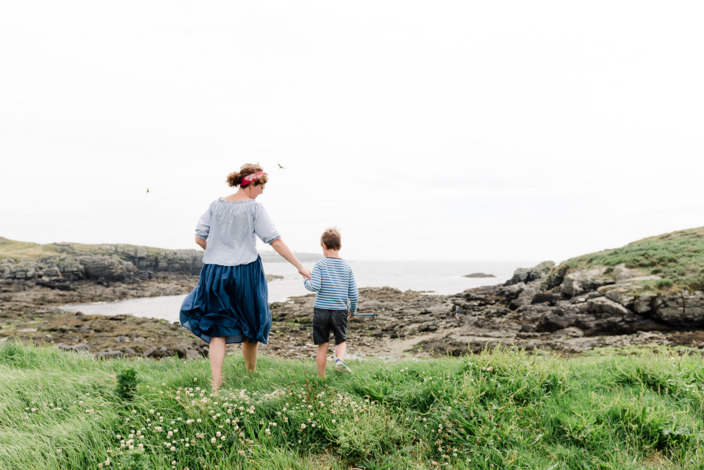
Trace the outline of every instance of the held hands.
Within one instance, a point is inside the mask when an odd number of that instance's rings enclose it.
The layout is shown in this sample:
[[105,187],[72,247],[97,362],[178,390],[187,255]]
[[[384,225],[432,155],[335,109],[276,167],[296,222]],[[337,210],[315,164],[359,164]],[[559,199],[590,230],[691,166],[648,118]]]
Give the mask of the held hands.
[[308,270],[304,268],[299,268],[301,269],[298,269],[299,274],[300,274],[306,279],[310,279],[311,277],[311,272]]

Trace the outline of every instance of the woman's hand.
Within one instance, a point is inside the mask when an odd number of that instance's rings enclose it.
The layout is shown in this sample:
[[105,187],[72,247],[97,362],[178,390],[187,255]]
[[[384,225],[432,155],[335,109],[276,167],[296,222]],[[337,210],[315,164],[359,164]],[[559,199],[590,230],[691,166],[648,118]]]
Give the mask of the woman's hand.
[[311,277],[311,272],[308,270],[302,267],[298,269],[298,272],[306,279],[310,279]]

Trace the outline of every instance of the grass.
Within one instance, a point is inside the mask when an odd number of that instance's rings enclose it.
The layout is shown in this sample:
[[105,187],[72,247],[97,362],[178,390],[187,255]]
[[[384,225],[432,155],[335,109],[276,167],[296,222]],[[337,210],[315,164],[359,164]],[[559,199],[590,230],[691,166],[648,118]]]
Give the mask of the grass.
[[[330,374],[326,381],[317,378],[313,361],[278,360],[261,356],[256,374],[246,375],[241,355],[228,356],[225,367],[225,387],[217,394],[210,393],[208,360],[166,359],[158,362],[138,359],[96,360],[92,356],[10,343],[0,346],[0,469],[83,469],[87,468],[180,469],[222,468],[339,469],[351,468],[402,469],[464,468],[469,469],[587,469],[704,468],[704,371],[700,357],[669,350],[632,350],[626,355],[607,350],[590,356],[569,359],[498,350],[460,358],[387,362],[373,360],[352,362],[354,375]],[[117,377],[128,377],[134,393],[123,395]]]
[[644,283],[646,288],[658,291],[669,291],[687,289],[691,291],[696,290],[704,290],[704,227],[700,227],[666,234],[648,238],[634,242],[620,248],[593,253],[570,259],[564,263],[570,270],[601,266],[612,267],[623,263],[628,268],[640,270],[645,275],[652,274],[663,278],[657,281],[649,281]]
[[16,260],[38,259],[38,258],[58,255],[59,253],[55,245],[51,244],[44,245],[36,243],[16,241],[1,237],[0,238],[0,260],[3,259],[10,258]]
[[[54,256],[65,256],[66,247],[54,243],[44,244],[11,240],[0,236],[0,260],[9,259],[16,261],[30,260],[36,260],[40,258]],[[87,244],[71,243],[70,245],[78,252],[82,253],[101,254],[116,254],[116,248],[123,252],[131,252],[135,253],[139,250],[143,250],[146,255],[158,255],[165,252],[175,251],[166,249],[126,244]]]

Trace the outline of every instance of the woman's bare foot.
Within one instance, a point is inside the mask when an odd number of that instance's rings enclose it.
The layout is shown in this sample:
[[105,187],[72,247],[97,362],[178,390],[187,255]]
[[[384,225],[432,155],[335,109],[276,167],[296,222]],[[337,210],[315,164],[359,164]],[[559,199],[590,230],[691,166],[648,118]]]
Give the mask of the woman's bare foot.
[[222,385],[223,381],[221,376],[219,379],[212,379],[211,382],[211,387],[214,392],[218,391]]

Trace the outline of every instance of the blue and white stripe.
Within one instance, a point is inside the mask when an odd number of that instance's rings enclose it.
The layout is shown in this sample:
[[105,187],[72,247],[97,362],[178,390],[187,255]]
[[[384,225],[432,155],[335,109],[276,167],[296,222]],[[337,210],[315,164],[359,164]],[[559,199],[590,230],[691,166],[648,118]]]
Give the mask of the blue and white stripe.
[[354,275],[348,263],[344,259],[326,257],[316,263],[311,273],[311,279],[304,279],[305,288],[316,293],[316,297],[314,307],[335,310],[347,310],[351,313],[356,313],[359,294]]

